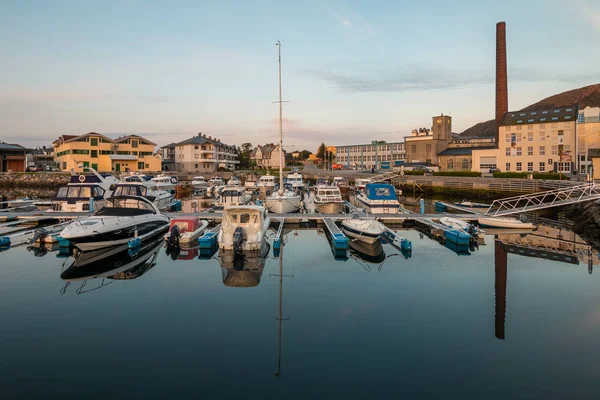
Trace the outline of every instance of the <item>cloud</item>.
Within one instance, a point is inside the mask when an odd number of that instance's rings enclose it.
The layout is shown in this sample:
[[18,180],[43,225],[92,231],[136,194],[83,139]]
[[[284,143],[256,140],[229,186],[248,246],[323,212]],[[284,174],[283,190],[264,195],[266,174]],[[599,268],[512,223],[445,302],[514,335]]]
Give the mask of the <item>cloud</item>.
[[584,20],[585,20],[593,27],[600,32],[600,9],[597,5],[593,5],[589,2],[583,1],[579,1],[577,7],[582,15]]
[[352,25],[350,21],[344,18],[341,23],[342,26],[346,27],[350,27]]
[[[336,66],[315,70],[308,70],[303,73],[317,79],[323,81],[344,92],[399,92],[444,90],[459,89],[494,84],[495,73],[492,69],[478,70],[465,70],[440,67],[435,68],[428,65],[411,64],[386,68],[379,67],[374,65]],[[562,72],[526,67],[512,68],[509,72],[509,81],[514,82],[544,82],[548,81],[569,82],[585,80],[597,80],[597,75],[590,72],[582,72],[574,71]]]

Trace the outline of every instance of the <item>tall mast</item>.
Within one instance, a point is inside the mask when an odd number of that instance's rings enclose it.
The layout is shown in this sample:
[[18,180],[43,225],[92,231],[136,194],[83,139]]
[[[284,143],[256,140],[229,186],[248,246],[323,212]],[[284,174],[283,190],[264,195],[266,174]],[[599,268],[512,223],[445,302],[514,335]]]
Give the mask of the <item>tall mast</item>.
[[283,194],[284,190],[283,179],[283,151],[282,128],[282,84],[281,61],[281,44],[279,40],[276,45],[278,46],[278,50],[279,84],[279,121],[280,143],[280,166],[279,170],[280,174],[280,186],[279,193]]

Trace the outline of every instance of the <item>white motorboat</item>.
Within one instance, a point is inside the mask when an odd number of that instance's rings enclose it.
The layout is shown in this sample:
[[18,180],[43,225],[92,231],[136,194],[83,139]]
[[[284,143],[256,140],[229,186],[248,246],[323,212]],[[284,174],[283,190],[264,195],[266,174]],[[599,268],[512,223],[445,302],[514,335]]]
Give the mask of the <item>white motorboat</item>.
[[204,177],[202,176],[195,176],[191,182],[192,186],[196,189],[207,189],[208,187],[208,182],[206,182]]
[[523,222],[515,218],[497,217],[479,216],[478,219],[479,225],[482,227],[498,228],[511,229],[533,229],[536,227],[531,223],[527,222]]
[[450,217],[442,217],[438,220],[441,224],[453,229],[465,231],[471,235],[476,237],[483,236],[485,232],[481,230],[475,226],[465,221]]
[[[301,196],[295,192],[285,188],[283,176],[284,152],[280,150],[279,175],[279,190],[272,193],[266,198],[266,203],[269,211],[281,214],[296,212],[300,209],[301,200]],[[281,43],[278,41],[279,63],[279,131],[280,135],[279,148],[283,150],[283,127],[282,106],[283,104],[281,86]],[[261,177],[262,181],[265,177]]]
[[394,214],[401,213],[401,207],[397,197],[396,191],[391,184],[383,183],[368,183],[365,187],[364,191],[357,194],[356,199],[360,206],[366,209],[367,212],[373,213]]
[[222,209],[228,207],[248,204],[251,199],[251,195],[247,193],[243,187],[238,185],[226,185],[220,191],[216,200],[214,203],[214,209]]
[[89,211],[92,206],[94,211],[103,207],[105,200],[111,196],[115,187],[120,181],[110,174],[101,174],[92,168],[84,167],[91,173],[78,175],[72,170],[69,185],[60,188],[52,202],[52,210],[64,212],[80,212]]
[[194,243],[206,229],[209,225],[208,221],[200,219],[196,217],[177,217],[172,219],[171,218],[169,232],[164,235],[164,239],[170,242],[171,245],[178,244],[187,244]]
[[361,190],[365,189],[365,188],[368,183],[372,183],[371,179],[356,179],[355,181],[355,185],[356,189]]
[[211,186],[218,186],[216,187],[224,186],[225,184],[224,180],[220,177],[218,176],[214,176],[216,177],[212,177],[208,182],[208,185]]
[[176,186],[178,185],[178,181],[176,177],[162,174],[155,177],[150,180],[155,183],[158,188],[164,190],[171,191],[175,190]]
[[165,190],[158,189],[158,187],[151,181],[147,181],[143,183],[133,182],[118,183],[114,190],[113,196],[134,196],[145,197],[154,203],[160,211],[167,210],[172,205],[174,198],[173,194]]
[[305,186],[302,175],[298,172],[294,172],[292,173],[287,175],[287,182],[294,190],[303,189]]
[[385,231],[385,225],[374,219],[368,219],[350,218],[342,221],[341,223],[343,232],[350,238],[370,244],[378,242],[380,237]]
[[260,249],[270,224],[270,220],[268,210],[262,206],[250,205],[229,207],[223,210],[221,229],[218,236],[219,248],[225,250],[246,251]]
[[105,201],[105,206],[86,219],[70,222],[61,233],[61,237],[68,240],[80,249],[85,251],[125,244],[131,239],[138,238],[142,241],[149,237],[166,232],[169,226],[169,218],[161,213],[154,203],[145,197],[123,196],[114,196]]
[[341,193],[339,188],[335,186],[317,186],[316,191],[314,202],[316,210],[320,213],[331,214],[338,214],[344,211],[345,204],[342,198]]
[[260,188],[264,188],[267,193],[268,193],[272,192],[276,184],[276,177],[271,175],[264,175],[266,176],[261,176],[256,184],[256,185],[260,190]]
[[232,178],[227,181],[227,185],[230,186],[242,186],[242,184],[240,178],[236,176],[233,176]]
[[6,202],[8,206],[8,207],[15,208],[19,208],[23,207],[32,206],[36,200],[26,197],[25,198],[21,198],[13,200],[10,200]]
[[458,206],[472,208],[489,208],[490,206],[490,204],[486,204],[474,202],[466,200],[462,200],[464,201],[458,202],[453,203]]
[[340,177],[334,177],[332,184],[334,186],[341,187],[348,186],[348,181],[346,178]]

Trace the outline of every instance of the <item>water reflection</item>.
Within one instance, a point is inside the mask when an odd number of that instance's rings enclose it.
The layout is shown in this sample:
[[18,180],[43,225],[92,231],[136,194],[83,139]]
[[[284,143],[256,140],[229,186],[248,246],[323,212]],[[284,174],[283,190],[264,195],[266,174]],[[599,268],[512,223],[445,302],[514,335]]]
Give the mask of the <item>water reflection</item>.
[[260,250],[244,251],[238,254],[232,250],[219,250],[218,259],[221,267],[223,284],[230,287],[253,287],[258,286],[264,269],[265,263],[270,251],[270,245],[264,240]]
[[[62,272],[60,277],[67,282],[61,291],[63,295],[72,282],[83,281],[82,285],[75,292],[79,294],[98,289],[118,280],[129,280],[138,278],[155,266],[157,256],[164,243],[163,237],[159,237],[151,241],[143,242],[139,248],[131,249],[124,245],[106,249],[76,253],[72,264]],[[98,279],[102,278],[100,286],[89,289],[84,289],[88,280]],[[106,279],[110,280],[107,284]]]
[[184,246],[186,245],[170,246],[166,245],[165,253],[174,261],[191,260],[199,256],[200,252],[199,246],[196,242],[194,246]]

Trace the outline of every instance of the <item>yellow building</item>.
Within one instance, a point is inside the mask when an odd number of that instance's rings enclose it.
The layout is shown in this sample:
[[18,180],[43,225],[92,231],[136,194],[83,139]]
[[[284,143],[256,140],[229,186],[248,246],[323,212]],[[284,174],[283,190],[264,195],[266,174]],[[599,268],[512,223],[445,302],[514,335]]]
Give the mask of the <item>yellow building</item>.
[[98,133],[92,132],[80,136],[72,135],[62,135],[53,142],[54,148],[54,156],[59,168],[64,171],[74,170],[82,173],[82,167],[91,167],[100,172],[161,172],[161,159],[153,154],[156,144],[142,137],[135,135],[129,135],[113,139]]

